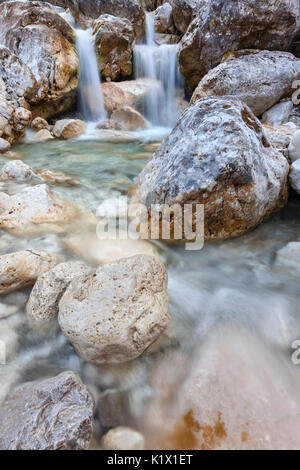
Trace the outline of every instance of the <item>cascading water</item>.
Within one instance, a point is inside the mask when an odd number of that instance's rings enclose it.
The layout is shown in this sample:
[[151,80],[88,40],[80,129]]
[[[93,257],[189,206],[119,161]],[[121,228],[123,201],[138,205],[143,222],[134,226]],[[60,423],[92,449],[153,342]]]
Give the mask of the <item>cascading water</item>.
[[79,88],[80,102],[80,106],[82,117],[85,121],[92,122],[100,121],[105,119],[106,115],[102,93],[100,76],[98,71],[97,60],[92,39],[90,30],[86,30],[76,29],[76,35],[77,39],[76,41],[80,65],[80,84]]
[[178,104],[176,100],[179,96],[178,91],[182,91],[183,85],[182,77],[178,68],[177,60],[178,44],[170,44],[159,45],[155,44],[155,30],[153,17],[151,13],[146,13],[146,37],[145,44],[135,46],[134,51],[135,77],[140,78],[146,77],[160,82],[160,86],[154,86],[145,103],[144,112],[145,115],[152,125],[171,127],[175,125],[179,113]]

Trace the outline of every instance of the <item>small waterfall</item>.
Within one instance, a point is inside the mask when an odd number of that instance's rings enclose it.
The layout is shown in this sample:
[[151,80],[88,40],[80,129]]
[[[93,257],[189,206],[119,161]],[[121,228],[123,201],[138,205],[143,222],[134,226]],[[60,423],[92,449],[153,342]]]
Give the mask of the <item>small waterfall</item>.
[[105,119],[106,115],[101,87],[101,83],[96,56],[90,30],[86,30],[76,29],[77,37],[77,48],[80,64],[80,84],[79,88],[81,113],[84,120],[90,122],[100,121]]
[[183,88],[183,82],[182,77],[178,68],[177,60],[178,44],[158,46],[155,42],[155,32],[153,15],[150,13],[146,13],[146,39],[145,44],[135,46],[134,51],[135,77],[140,78],[146,77],[160,82],[161,86],[159,87],[154,86],[152,91],[149,95],[145,104],[144,114],[151,123],[156,126],[160,126],[173,127],[176,122],[179,113],[176,98],[179,97],[178,91]]

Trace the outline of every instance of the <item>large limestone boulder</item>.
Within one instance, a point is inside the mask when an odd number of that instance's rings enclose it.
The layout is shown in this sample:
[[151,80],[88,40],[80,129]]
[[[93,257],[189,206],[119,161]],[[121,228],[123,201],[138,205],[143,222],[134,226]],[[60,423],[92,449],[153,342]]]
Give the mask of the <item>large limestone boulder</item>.
[[294,91],[292,87],[294,81],[300,78],[300,60],[295,58],[292,54],[284,52],[258,51],[240,51],[231,59],[224,62],[208,72],[200,82],[193,95],[191,102],[193,103],[197,100],[209,96],[215,96],[232,95],[237,97],[248,105],[252,110],[255,115],[259,116],[282,99],[291,95]]
[[88,450],[92,436],[94,402],[91,395],[77,374],[68,370],[55,377],[39,382],[30,382],[21,385],[14,390],[0,407],[0,449],[5,450]]
[[105,107],[108,112],[110,113],[124,106],[130,106],[139,110],[141,110],[144,103],[151,92],[160,89],[160,82],[151,79],[143,78],[140,79],[115,83],[111,82],[102,84],[102,89]]
[[233,97],[226,96],[221,98],[206,98],[199,100],[184,112],[174,129],[154,155],[139,177],[139,194],[142,202],[150,209],[151,204],[185,204],[196,203],[204,205],[205,221],[205,238],[215,240],[241,235],[257,225],[285,204],[288,195],[287,178],[289,165],[285,157],[271,146],[264,134],[262,126],[245,104]]
[[[67,109],[75,100],[78,83],[78,60],[75,48],[75,33],[71,26],[58,14],[52,9],[40,2],[23,2],[19,1],[13,2],[9,1],[0,5],[0,42],[19,58],[23,65],[27,66],[27,79],[24,83],[28,89],[36,91],[32,97],[28,97],[33,115],[45,118],[52,116]],[[21,91],[23,88],[22,81],[20,77]]]
[[190,25],[181,43],[179,54],[179,61],[182,72],[186,79],[191,90],[195,88],[206,73],[219,64],[225,53],[234,50],[244,49],[289,50],[299,29],[300,7],[299,3],[292,0],[267,0],[263,2],[255,2],[251,0],[242,0],[238,2],[230,2],[226,0],[199,0],[197,15]]
[[26,307],[27,313],[31,324],[38,325],[46,324],[57,317],[58,311],[58,304],[63,294],[73,279],[88,275],[92,269],[82,262],[70,261],[69,262],[61,263],[49,270],[39,276],[31,292],[29,300]]
[[53,130],[53,135],[57,138],[65,140],[78,137],[86,132],[87,126],[85,122],[78,119],[63,119],[65,120],[60,120],[56,122]]
[[130,77],[132,74],[132,54],[133,44],[135,37],[133,28],[131,22],[125,18],[120,18],[110,15],[101,15],[94,25],[93,30],[99,69],[104,79],[109,79],[113,81]]
[[175,32],[174,24],[173,19],[172,12],[172,8],[170,4],[168,3],[164,3],[164,4],[157,8],[155,12],[154,23],[155,21],[155,30],[159,33],[169,33],[171,34]]
[[88,361],[96,364],[107,363],[120,363],[132,360],[139,356],[157,339],[167,326],[169,321],[167,286],[167,275],[164,265],[156,258],[142,255],[138,255],[131,258],[123,259],[117,262],[100,266],[93,274],[72,282],[60,301],[59,308],[59,324],[66,337],[72,342],[78,354]]
[[112,120],[120,124],[123,130],[132,131],[147,129],[149,127],[148,123],[144,117],[136,110],[129,106],[124,106],[120,108],[113,112],[111,116]]
[[39,251],[32,252],[34,251],[22,251],[0,256],[0,294],[5,294],[20,289],[29,285],[33,285],[38,277],[51,269],[64,260],[63,257],[54,253],[50,253]]
[[63,232],[68,224],[75,219],[79,220],[94,221],[93,215],[75,202],[61,198],[49,189],[46,184],[39,184],[22,191],[14,195],[10,196],[2,192],[0,194],[0,228],[7,230],[14,234],[23,236],[28,235],[35,235],[46,231]]

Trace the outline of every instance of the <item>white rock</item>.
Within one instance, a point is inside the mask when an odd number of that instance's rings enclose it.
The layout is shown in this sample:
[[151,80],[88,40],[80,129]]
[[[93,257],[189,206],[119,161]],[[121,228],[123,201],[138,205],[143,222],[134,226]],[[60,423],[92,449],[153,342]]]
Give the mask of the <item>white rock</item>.
[[43,181],[42,179],[37,177],[32,169],[28,165],[24,163],[20,160],[14,160],[10,161],[3,166],[0,175],[0,179],[4,181],[9,180],[24,181],[29,180],[33,180],[35,179],[39,181]]
[[63,257],[54,253],[48,253],[40,251],[20,251],[18,252],[12,253],[0,256],[0,294],[5,294],[24,287],[28,285],[32,285],[40,275],[52,268],[63,261]]
[[0,137],[0,153],[4,153],[8,151],[10,149],[11,145],[8,141]]
[[290,114],[293,108],[293,104],[292,101],[285,101],[277,104],[272,107],[263,114],[262,118],[262,122],[265,124],[273,126],[279,126],[288,122]]
[[38,278],[32,290],[26,309],[30,322],[34,324],[46,323],[57,317],[58,312],[58,304],[63,294],[73,279],[87,275],[91,272],[91,268],[81,262],[71,262],[73,261],[59,264],[43,274]]
[[145,450],[145,440],[142,434],[130,428],[120,426],[111,430],[103,436],[101,443],[101,447],[105,450]]
[[134,359],[141,355],[159,336],[166,328],[169,322],[167,286],[167,275],[164,265],[154,257],[138,255],[131,258],[123,259],[115,263],[107,264],[100,267],[90,276],[72,282],[61,299],[59,306],[59,324],[66,337],[72,342],[79,355],[89,362],[97,364],[126,362]]
[[289,180],[290,183],[293,189],[299,194],[300,194],[300,159],[296,160],[296,162],[295,160],[290,169]]
[[40,129],[33,137],[33,141],[36,142],[45,142],[49,141],[54,140],[54,137],[48,129]]
[[300,128],[299,130],[295,132],[291,140],[289,147],[289,156],[292,162],[293,162],[300,158]]

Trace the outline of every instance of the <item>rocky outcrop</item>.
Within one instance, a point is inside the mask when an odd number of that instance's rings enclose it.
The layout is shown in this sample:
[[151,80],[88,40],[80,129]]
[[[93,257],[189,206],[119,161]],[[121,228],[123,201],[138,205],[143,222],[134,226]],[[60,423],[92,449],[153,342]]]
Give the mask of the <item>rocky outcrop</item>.
[[196,203],[204,205],[205,221],[205,238],[215,240],[241,235],[254,227],[286,203],[288,191],[287,186],[288,164],[286,159],[271,146],[264,134],[262,126],[248,107],[236,98],[226,96],[222,98],[206,98],[199,100],[185,111],[170,135],[156,152],[139,177],[139,193],[142,201],[150,211],[151,204],[187,204]]
[[230,51],[242,49],[289,50],[299,28],[300,8],[299,3],[289,0],[269,0],[262,2],[254,2],[250,0],[244,0],[237,2],[230,2],[226,0],[199,0],[197,15],[190,25],[181,43],[179,54],[179,59],[181,70],[191,90],[195,88],[207,72],[219,64],[224,54]]
[[56,254],[39,251],[32,252],[34,251],[22,251],[0,256],[0,295],[5,294],[20,289],[29,285],[33,285],[39,276],[48,271],[64,260],[62,256]]
[[66,262],[57,265],[53,268],[39,276],[33,288],[26,308],[29,319],[32,324],[37,325],[46,324],[57,317],[58,311],[58,305],[61,298],[67,288],[73,279],[87,275],[91,272],[91,268],[81,262]]
[[133,44],[135,37],[133,28],[131,22],[124,18],[120,18],[110,15],[101,15],[94,25],[93,30],[99,69],[104,79],[108,79],[114,81],[131,77],[132,73],[132,54]]
[[[95,19],[99,18],[99,16],[106,14],[128,19],[132,24],[137,38],[142,38],[144,33],[144,12],[139,0],[63,0],[63,4],[59,4],[65,8],[69,8],[79,25],[84,28],[90,27]],[[50,3],[54,3],[55,0],[51,0]]]
[[56,377],[39,382],[31,382],[21,385],[14,390],[0,407],[0,449],[5,450],[81,450],[88,449],[92,436],[92,428],[94,404],[92,396],[82,382],[77,374],[66,371]]
[[133,450],[131,451],[144,450],[145,448],[145,440],[142,434],[135,430],[127,427],[120,426],[109,431],[103,437],[101,441],[101,447],[105,450]]
[[[19,81],[24,98],[30,105],[33,116],[39,116],[45,118],[50,117],[65,110],[74,102],[78,83],[78,60],[75,48],[75,34],[70,25],[59,15],[53,10],[40,2],[13,2],[9,1],[2,4],[0,8],[0,40],[11,52],[17,56],[20,62],[18,66],[22,71],[22,76],[14,79]],[[26,80],[21,80],[24,75]],[[24,95],[25,88],[27,91]]]
[[132,360],[141,355],[159,336],[165,329],[169,321],[167,287],[167,274],[164,266],[160,261],[153,257],[138,255],[131,258],[123,259],[118,262],[104,265],[98,268],[95,273],[79,280],[72,282],[60,301],[59,308],[59,324],[66,337],[71,341],[79,355],[89,362],[97,364],[108,363],[120,363]]
[[172,0],[171,5],[172,3],[172,13],[175,25],[178,31],[184,34],[187,30],[192,20],[196,16],[201,5],[201,1],[197,0]]
[[172,8],[170,4],[168,3],[164,3],[164,4],[157,8],[155,12],[154,23],[155,21],[155,29],[158,33],[162,33],[162,34],[166,33],[174,34],[175,30],[172,13]]
[[102,86],[103,97],[106,110],[110,113],[124,106],[130,106],[139,110],[141,109],[147,97],[154,90],[160,88],[160,82],[150,79],[145,78],[129,81],[125,81],[117,83],[103,83]]
[[113,121],[118,122],[123,130],[134,131],[143,129],[147,129],[149,127],[148,123],[144,117],[136,110],[129,106],[124,106],[118,109],[112,113],[111,118]]
[[65,120],[60,120],[56,122],[53,130],[53,135],[57,138],[65,140],[78,137],[86,132],[87,126],[85,122],[78,119],[63,119]]
[[296,160],[291,166],[289,177],[289,180],[292,187],[299,195],[300,193],[300,159]]
[[90,221],[94,221],[92,213],[86,210],[75,202],[61,198],[53,192],[44,184],[39,184],[22,191],[14,195],[10,196],[2,192],[0,194],[0,228],[7,230],[16,235],[35,235],[46,231],[63,232],[71,221],[75,219]]
[[300,79],[300,61],[291,54],[284,52],[256,51],[239,51],[236,55],[216,67],[208,72],[200,82],[193,95],[191,102],[193,103],[197,100],[209,96],[215,96],[232,95],[237,97],[248,105],[255,115],[259,116],[282,99],[292,95],[293,91],[292,86],[295,80]]

